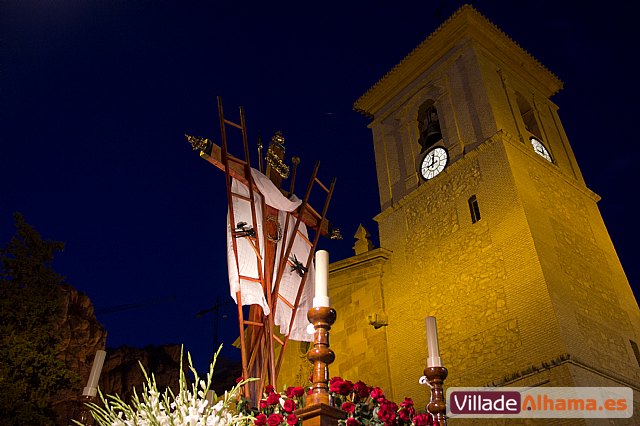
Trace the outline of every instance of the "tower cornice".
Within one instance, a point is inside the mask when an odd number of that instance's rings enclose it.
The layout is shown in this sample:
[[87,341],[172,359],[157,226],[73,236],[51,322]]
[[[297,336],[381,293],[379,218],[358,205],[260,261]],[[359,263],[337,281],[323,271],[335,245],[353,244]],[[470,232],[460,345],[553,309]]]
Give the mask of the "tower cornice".
[[520,75],[542,91],[545,96],[549,97],[561,90],[563,85],[560,79],[551,72],[495,25],[470,5],[463,5],[449,18],[354,103],[354,109],[366,115],[373,117],[387,103],[423,73],[427,71],[445,55],[462,43],[472,40],[493,54],[496,59],[512,69],[518,70]]

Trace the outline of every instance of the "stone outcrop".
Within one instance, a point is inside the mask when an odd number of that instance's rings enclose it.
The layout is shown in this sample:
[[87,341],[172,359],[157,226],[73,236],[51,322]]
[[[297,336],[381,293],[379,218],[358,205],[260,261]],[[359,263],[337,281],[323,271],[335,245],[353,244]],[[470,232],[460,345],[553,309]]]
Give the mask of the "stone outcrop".
[[69,286],[63,286],[62,291],[66,296],[64,300],[64,319],[61,325],[63,340],[62,344],[64,353],[64,358],[68,367],[84,378],[88,378],[96,351],[105,349],[107,333],[103,326],[96,319],[92,303],[88,296]]
[[58,327],[62,336],[61,349],[61,356],[65,361],[68,368],[76,373],[81,380],[78,388],[59,393],[53,403],[53,407],[60,419],[60,424],[68,425],[68,420],[72,417],[76,401],[86,383],[90,373],[94,357],[97,350],[104,350],[106,341],[107,333],[103,326],[96,319],[92,303],[88,296],[68,285],[64,285],[59,287],[62,294],[63,310]]
[[[52,405],[59,418],[59,425],[68,425],[78,412],[82,391],[88,381],[96,351],[105,349],[107,333],[105,329],[96,319],[92,303],[88,296],[67,285],[61,287],[63,309],[60,322],[58,326],[62,337],[60,356],[65,360],[67,366],[80,377],[80,381],[76,388],[58,394]],[[158,389],[164,390],[169,385],[174,391],[178,389],[180,357],[180,345],[166,345],[164,346],[150,346],[143,348],[124,347],[116,348],[106,348],[107,356],[100,376],[99,387],[104,394],[119,394],[127,403],[133,392],[134,387],[140,392],[145,381],[139,361],[148,373],[153,373],[156,378]]]
[[[139,396],[142,392],[142,385],[146,382],[140,364],[149,375],[154,374],[158,389],[162,392],[169,386],[175,394],[179,388],[181,344],[171,344],[138,348],[126,346],[105,349],[107,331],[96,319],[93,306],[89,297],[70,286],[60,286],[63,297],[63,312],[58,326],[62,336],[61,355],[68,367],[78,375],[80,380],[76,388],[58,394],[52,406],[59,417],[59,425],[69,425],[73,419],[77,418],[81,402],[81,395],[89,377],[95,355],[97,350],[106,350],[107,354],[100,376],[99,387],[102,394],[119,395],[124,401],[129,402],[135,388]],[[214,391],[220,395],[235,385],[236,378],[241,376],[241,367],[240,362],[219,357],[213,376]],[[186,372],[187,364],[186,353],[182,363]],[[206,377],[206,371],[199,373],[201,377]],[[192,377],[188,372],[187,377]]]
[[[100,390],[105,394],[118,395],[124,400],[129,402],[135,388],[139,396],[142,394],[142,384],[146,382],[140,364],[149,375],[153,374],[156,380],[158,390],[163,391],[169,386],[176,393],[178,388],[180,373],[180,355],[181,349],[180,345],[150,346],[139,348],[124,346],[117,348],[108,348],[105,361],[99,383]],[[186,368],[187,362],[185,353],[184,365]]]

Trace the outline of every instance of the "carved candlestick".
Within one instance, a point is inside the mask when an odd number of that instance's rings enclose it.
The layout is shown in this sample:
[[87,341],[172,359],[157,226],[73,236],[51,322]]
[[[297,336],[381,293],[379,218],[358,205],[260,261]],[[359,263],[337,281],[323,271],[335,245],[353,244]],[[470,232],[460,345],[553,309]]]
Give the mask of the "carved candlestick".
[[448,374],[447,368],[440,366],[434,366],[432,367],[428,367],[423,371],[428,381],[431,392],[430,401],[427,405],[428,412],[432,414],[438,426],[446,426],[446,401],[444,397],[443,383]]
[[346,418],[346,413],[338,408],[331,406],[329,390],[329,378],[328,365],[334,361],[335,357],[334,353],[329,346],[329,329],[336,319],[336,311],[329,307],[320,306],[311,308],[308,314],[308,319],[315,326],[313,346],[307,354],[308,359],[313,365],[313,370],[311,378],[312,384],[310,392],[306,398],[305,406],[294,413],[303,421],[303,426],[337,426],[340,419]]
[[313,365],[311,393],[306,399],[306,406],[323,403],[330,406],[328,365],[334,361],[335,355],[329,346],[329,331],[336,318],[336,312],[333,308],[327,307],[312,307],[308,313],[308,319],[315,326],[313,347],[308,352],[308,359]]

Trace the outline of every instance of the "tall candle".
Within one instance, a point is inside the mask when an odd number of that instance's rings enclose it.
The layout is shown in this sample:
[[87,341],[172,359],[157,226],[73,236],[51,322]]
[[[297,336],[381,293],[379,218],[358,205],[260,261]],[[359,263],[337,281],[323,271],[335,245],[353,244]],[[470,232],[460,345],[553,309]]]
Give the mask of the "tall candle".
[[437,329],[436,322],[436,318],[433,316],[427,316],[426,319],[427,343],[428,350],[427,367],[441,367],[442,365],[439,349]]
[[83,395],[88,396],[96,396],[97,392],[98,383],[99,379],[106,355],[106,352],[102,350],[98,350],[95,355],[92,368],[87,385],[83,391]]
[[323,250],[317,250],[315,257],[315,291],[313,301],[313,307],[329,307],[330,303],[328,295],[328,273],[329,255],[327,251]]

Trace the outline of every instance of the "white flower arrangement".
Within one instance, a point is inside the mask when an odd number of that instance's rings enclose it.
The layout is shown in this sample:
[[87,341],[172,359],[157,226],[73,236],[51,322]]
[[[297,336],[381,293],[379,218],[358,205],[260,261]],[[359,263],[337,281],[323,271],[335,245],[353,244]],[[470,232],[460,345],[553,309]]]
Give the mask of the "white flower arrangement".
[[[182,349],[180,365],[179,391],[176,396],[169,387],[161,394],[158,390],[154,375],[149,376],[142,365],[140,365],[146,381],[141,399],[135,390],[131,405],[126,403],[117,395],[104,395],[99,390],[99,396],[103,406],[93,403],[87,404],[97,425],[102,426],[230,426],[251,424],[254,419],[251,415],[243,414],[238,410],[237,405],[240,400],[242,386],[253,379],[241,381],[229,391],[225,391],[224,396],[219,397],[211,390],[213,370],[221,349],[221,346],[214,356],[205,380],[200,379],[193,365],[191,357],[187,352],[189,370],[194,374],[194,380],[192,384],[188,383],[186,376],[182,367]],[[78,425],[82,425],[79,421],[73,421]],[[209,392],[213,397],[207,398]]]

